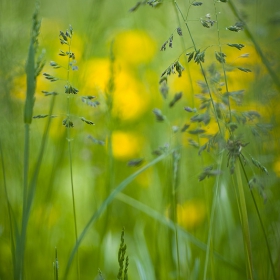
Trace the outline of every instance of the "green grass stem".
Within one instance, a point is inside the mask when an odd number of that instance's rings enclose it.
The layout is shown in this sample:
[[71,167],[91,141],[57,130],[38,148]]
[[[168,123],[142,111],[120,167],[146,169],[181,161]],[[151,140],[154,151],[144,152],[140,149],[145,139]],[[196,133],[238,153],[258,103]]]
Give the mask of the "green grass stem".
[[[209,226],[207,244],[206,257],[205,261],[204,266],[203,280],[207,280],[207,276],[208,266],[209,260],[213,261],[213,260],[212,256],[214,251],[213,248],[213,242],[212,238],[214,227],[216,206],[217,206],[218,197],[220,189],[220,175],[218,175],[215,182],[214,189],[214,195],[212,203]],[[217,169],[221,170],[222,164],[223,156],[221,153],[219,161],[219,168]],[[213,269],[213,263],[211,263],[212,273],[213,276],[214,274]]]
[[[272,256],[269,244],[268,239],[263,222],[259,210],[253,191],[251,190],[250,192],[253,200],[254,206],[256,210],[257,214],[261,227],[265,240],[266,246],[268,251],[269,261],[271,266],[273,277],[274,280],[277,280],[277,277],[275,269],[273,262]],[[248,188],[249,186],[249,182],[247,174],[245,170],[244,165],[242,161],[239,156],[239,161],[242,168],[243,173],[246,179],[247,184],[248,182]]]
[[[220,121],[219,121],[215,105],[214,106],[214,102],[211,91],[206,74],[201,62],[199,62],[200,68],[205,82],[207,87],[213,110],[216,119],[217,125],[218,123],[219,132],[222,133],[221,124],[220,126]],[[184,22],[187,29],[193,45],[195,51],[197,51],[197,48],[191,32],[187,21],[184,16],[179,6],[178,5],[176,0],[174,0],[174,3],[180,14]]]
[[[2,147],[2,143],[0,140],[0,145],[1,163],[2,167],[3,181],[5,196],[7,204],[8,215],[10,234],[10,242],[12,257],[12,259],[14,267],[15,267],[16,262],[15,249],[14,232],[13,228],[12,211],[11,203],[10,202],[7,188],[6,173],[4,158]],[[15,276],[15,272],[14,270],[14,274]]]
[[[219,49],[220,53],[222,53],[222,47],[220,37],[220,30],[219,25],[218,14],[216,4],[217,6],[216,0],[213,0],[214,7],[215,11],[216,23],[217,29],[217,33]],[[221,62],[223,71],[225,85],[226,89],[226,93],[228,93],[229,92],[228,83],[225,67],[225,63],[223,61]],[[230,119],[230,123],[232,120],[232,116],[231,109],[230,98],[228,95],[228,107]]]
[[[69,160],[70,179],[71,191],[72,202],[73,214],[74,222],[75,242],[77,243],[78,238],[77,219],[76,209],[75,194],[74,186],[73,173],[72,149],[71,144],[72,142],[70,130],[71,128],[69,124],[67,127],[68,156]],[[68,92],[67,97],[67,119],[70,120],[70,115],[71,117],[70,110],[70,105],[71,107],[70,100],[70,95]],[[67,76],[66,80],[67,82],[67,86],[69,85],[70,75],[70,57],[68,54],[67,72]],[[80,279],[80,274],[79,255],[79,250],[77,250],[77,279]],[[68,52],[71,53],[71,48],[72,36],[68,45]]]
[[244,191],[244,183],[243,185],[239,164],[236,165],[235,175],[236,179],[235,188],[237,199],[238,205],[241,224],[243,234],[244,246],[245,253],[246,259],[246,263],[247,279],[254,279],[253,276],[253,264],[252,255],[251,242],[249,226],[248,221],[248,217],[246,203]]

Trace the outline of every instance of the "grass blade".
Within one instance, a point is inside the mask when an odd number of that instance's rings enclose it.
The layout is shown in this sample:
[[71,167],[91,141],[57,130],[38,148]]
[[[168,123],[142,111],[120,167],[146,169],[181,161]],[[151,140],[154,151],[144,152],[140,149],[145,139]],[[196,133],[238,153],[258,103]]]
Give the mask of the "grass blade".
[[[144,204],[122,193],[119,193],[116,198],[132,207],[137,209],[151,217],[172,230],[175,231],[175,226],[173,222],[161,214]],[[185,230],[179,226],[177,225],[176,227],[178,231],[178,233],[194,245],[204,251],[208,250],[207,249],[207,245]],[[214,250],[213,254],[216,259],[222,262],[238,272],[242,273],[242,270],[238,265],[231,262],[217,252],[215,251]]]
[[243,235],[245,252],[247,264],[246,271],[247,269],[247,278],[249,279],[253,279],[253,267],[252,256],[251,243],[249,227],[248,220],[248,216],[247,212],[245,196],[243,186],[244,188],[243,184],[240,171],[240,166],[236,164],[236,192],[238,204],[241,223]]
[[99,218],[120,192],[122,192],[137,176],[150,167],[161,161],[174,151],[172,150],[158,157],[146,165],[141,168],[137,171],[128,177],[117,186],[111,193],[103,202],[96,212],[92,215],[84,228],[79,236],[75,245],[73,248],[69,258],[64,276],[64,279],[67,279],[68,274],[73,260],[76,253],[83,239],[90,228],[95,221]]

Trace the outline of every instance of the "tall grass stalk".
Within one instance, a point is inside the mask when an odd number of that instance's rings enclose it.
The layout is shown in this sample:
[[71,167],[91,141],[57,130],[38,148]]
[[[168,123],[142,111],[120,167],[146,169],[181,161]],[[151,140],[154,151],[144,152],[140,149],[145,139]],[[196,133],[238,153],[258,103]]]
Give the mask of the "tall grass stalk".
[[59,278],[59,266],[58,259],[57,248],[55,248],[55,259],[53,263],[54,275],[54,280],[58,280]]
[[[205,71],[202,65],[201,60],[199,63],[200,67],[205,83],[207,87],[209,96],[212,106],[213,110],[216,120],[217,124],[219,128],[219,131],[222,135],[222,131],[219,119],[217,113],[216,108],[214,104],[214,102],[211,91]],[[174,0],[174,3],[180,14],[184,22],[189,34],[191,40],[193,45],[194,50],[197,52],[197,48],[193,37],[187,21],[184,16],[176,0]]]
[[[38,58],[36,61],[36,54],[38,46],[38,37],[41,23],[38,19],[38,12],[39,8],[37,3],[33,18],[33,24],[31,34],[31,38],[29,46],[28,55],[26,66],[26,70],[27,84],[24,114],[25,133],[24,140],[24,154],[23,163],[24,167],[23,174],[23,199],[21,233],[16,232],[15,261],[14,265],[15,271],[14,275],[15,279],[24,279],[24,259],[27,227],[36,186],[36,179],[34,183],[34,178],[36,175],[36,169],[29,186],[29,158],[30,136],[30,127],[32,122],[33,110],[35,99],[36,79],[45,63]],[[37,167],[38,173],[40,167]]]
[[244,191],[244,183],[243,185],[239,164],[237,164],[235,172],[236,172],[235,179],[236,177],[236,182],[234,183],[238,205],[238,207],[240,218],[243,235],[244,245],[245,254],[246,258],[246,264],[247,278],[250,279],[254,279],[253,276],[253,264],[252,255],[251,242],[249,226],[248,221],[248,217],[246,203]]
[[[215,218],[215,213],[219,197],[220,187],[220,177],[219,175],[216,179],[213,194],[214,192],[211,210],[209,226],[208,233],[207,245],[206,256],[204,265],[203,280],[207,280],[207,274],[209,262],[209,259],[211,262],[211,269],[213,280],[214,278],[214,269],[213,260],[212,256],[214,255],[213,241],[212,237],[214,228]],[[221,154],[218,159],[219,167],[218,169],[221,169],[222,165],[223,158],[223,154]]]
[[[176,16],[178,24],[179,25],[181,26],[180,22],[179,11],[184,22],[187,26],[188,31],[190,35],[191,35],[190,30],[187,24],[188,14],[191,6],[190,6],[186,17],[184,17],[177,3],[178,2],[174,0],[173,5]],[[191,94],[192,106],[195,107],[195,103],[194,98],[195,95],[191,73],[188,61],[187,56],[184,56],[184,57],[186,64],[188,79],[190,83],[191,89]],[[216,198],[215,196],[212,206],[211,214],[207,215],[209,220],[210,228],[214,220],[214,210],[215,208]],[[205,268],[209,267],[208,266],[209,255],[208,251],[209,247],[208,247],[207,248],[206,261]],[[183,37],[181,37],[181,41],[182,49],[186,50],[186,49]],[[208,202],[210,200],[204,187],[203,186],[205,198]],[[197,135],[197,142],[201,147],[201,141],[199,135]],[[223,63],[223,68],[224,72],[226,87],[227,89],[227,81],[224,67]],[[200,155],[201,161],[202,166],[204,166],[204,162],[203,155]],[[210,258],[212,268],[214,267],[213,260],[214,259]],[[191,39],[193,43],[194,49],[195,47],[195,43],[192,36],[191,37]],[[212,250],[211,239],[207,240],[211,243],[207,245],[211,247]],[[218,191],[218,185],[217,187],[215,183],[216,193],[215,191],[216,195]],[[218,33],[218,39],[219,37],[219,28],[217,25]],[[204,181],[200,183],[204,185]],[[219,46],[221,47],[220,43],[220,39],[219,42]],[[211,237],[211,232],[209,237],[207,238]],[[206,82],[207,84],[207,79]],[[229,108],[230,110],[230,105]]]
[[4,189],[6,202],[7,202],[8,215],[10,234],[10,242],[12,257],[13,264],[14,266],[16,262],[15,249],[15,243],[14,236],[13,231],[14,233],[14,228],[15,226],[16,228],[16,223],[14,219],[13,219],[11,203],[10,202],[7,188],[6,173],[4,158],[2,146],[2,142],[0,140],[0,150],[1,160],[3,179]]
[[[268,251],[269,260],[272,271],[273,279],[276,280],[277,278],[276,272],[275,269],[275,265],[274,267],[272,256],[268,239],[266,232],[258,206],[252,189],[250,191],[254,206],[256,210],[257,214],[261,227],[263,234],[265,239],[266,247]],[[249,187],[249,182],[247,174],[242,161],[240,157],[239,158],[239,162],[248,185]]]
[[[214,5],[216,21],[217,31],[218,45],[220,54],[221,53],[223,53],[222,50],[222,48],[220,34],[219,22],[217,9],[216,4],[217,6],[216,0],[213,0],[213,5]],[[223,71],[225,86],[227,94],[229,92],[228,81],[225,68],[225,61],[221,61]],[[228,107],[230,122],[232,121],[232,114],[231,109],[230,98],[228,95]]]
[[179,279],[181,278],[180,267],[179,243],[177,225],[177,195],[179,183],[179,166],[181,154],[179,150],[175,150],[172,155],[173,162],[172,167],[172,188],[171,192],[172,196],[171,208],[173,213],[172,218],[172,220],[175,226],[174,230],[175,234],[176,252],[177,264],[176,262],[177,274],[176,276],[178,280]]
[[[73,176],[73,168],[72,151],[72,147],[71,142],[72,144],[73,139],[71,139],[71,135],[70,131],[72,127],[68,124],[66,128],[67,130],[67,134],[68,154],[69,162],[70,178],[71,192],[72,202],[73,214],[74,224],[75,238],[76,244],[78,239],[77,218],[76,211],[75,194]],[[68,54],[67,70],[66,85],[69,89],[71,87],[70,82],[70,68],[71,58]],[[71,108],[71,95],[67,93],[67,106],[66,111],[67,111],[66,115],[68,120],[70,121],[71,117],[70,106]],[[77,279],[80,279],[80,274],[79,255],[79,250],[77,250]],[[68,52],[70,55],[71,51],[72,36],[71,36],[69,37],[68,46]],[[70,25],[70,34],[72,35],[72,28]]]
[[[106,144],[108,156],[107,163],[107,171],[110,176],[106,176],[106,180],[105,185],[106,185],[105,192],[105,197],[109,195],[114,185],[115,177],[115,171],[113,151],[112,141],[112,137],[114,130],[114,118],[112,114],[113,107],[114,103],[115,77],[115,73],[114,69],[115,65],[115,60],[113,48],[114,46],[114,41],[112,41],[110,48],[110,68],[109,70],[110,74],[105,94],[106,100],[107,109],[106,116],[106,123],[107,127],[106,134],[107,132],[106,140]],[[110,211],[106,211],[104,221],[103,228],[101,236],[105,236],[105,234],[110,213]]]

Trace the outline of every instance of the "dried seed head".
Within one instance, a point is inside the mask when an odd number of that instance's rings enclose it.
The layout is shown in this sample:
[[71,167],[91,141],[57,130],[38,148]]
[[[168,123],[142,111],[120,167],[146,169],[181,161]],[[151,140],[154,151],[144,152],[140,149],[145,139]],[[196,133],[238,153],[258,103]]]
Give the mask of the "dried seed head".
[[215,56],[217,60],[221,63],[225,63],[225,60],[226,54],[225,54],[221,52],[215,52]]
[[59,36],[62,37],[63,40],[67,42],[68,42],[68,38],[67,37],[64,33],[65,32],[61,31],[60,32]]
[[180,36],[184,35],[182,34],[182,30],[179,26],[177,29],[177,34]]
[[65,119],[64,119],[62,123],[65,127],[72,128],[74,127],[74,125],[72,121],[68,118],[67,118]]
[[54,61],[50,61],[50,66],[51,66],[55,69],[61,68],[61,66]]
[[39,118],[45,118],[49,116],[50,115],[47,114],[43,115],[39,115],[33,116],[34,119]]
[[181,129],[181,132],[185,132],[189,127],[190,125],[189,124],[185,124]]
[[165,120],[164,116],[162,114],[161,110],[160,110],[156,108],[154,109],[153,110],[154,115],[155,113],[156,119],[157,121],[161,122]]
[[140,6],[141,5],[143,4],[141,3],[143,2],[139,1],[131,8],[130,8],[129,12],[133,12],[137,10]]
[[210,28],[210,26],[208,22],[208,21],[201,19],[201,22],[202,26],[207,27],[205,28]]
[[236,22],[238,23],[235,23],[235,25],[227,27],[226,29],[230,31],[237,32],[238,32],[244,29],[244,23],[240,22]]
[[173,44],[173,33],[169,39],[169,48],[172,48]]
[[144,159],[142,158],[138,158],[140,159],[135,159],[131,160],[126,164],[129,166],[140,166],[144,161]]
[[81,120],[86,123],[90,125],[94,125],[94,123],[93,122],[88,120],[83,117],[80,117]]
[[166,99],[168,95],[169,89],[168,84],[167,86],[166,79],[165,81],[161,83],[160,88],[160,92],[164,99]]
[[228,43],[227,45],[231,47],[234,47],[238,49],[239,50],[240,50],[245,46],[242,44],[232,44]]
[[204,3],[200,2],[193,2],[192,5],[195,6],[200,6]]
[[182,96],[182,92],[178,92],[180,93],[176,93],[174,96],[173,100],[169,103],[169,107],[173,107],[174,106],[176,102],[180,100]]
[[236,68],[243,72],[248,73],[248,72],[252,72],[250,69],[241,67],[238,67]]

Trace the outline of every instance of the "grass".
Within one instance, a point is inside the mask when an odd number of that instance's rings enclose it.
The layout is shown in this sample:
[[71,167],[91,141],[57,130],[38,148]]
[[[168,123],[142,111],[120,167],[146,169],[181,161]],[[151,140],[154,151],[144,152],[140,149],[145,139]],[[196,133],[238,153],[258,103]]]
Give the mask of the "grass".
[[[1,92],[0,115],[1,196],[0,241],[0,279],[103,279],[279,279],[279,249],[279,135],[278,106],[279,94],[277,25],[280,19],[274,13],[278,4],[251,3],[172,1],[113,2],[95,3],[94,13],[90,1],[78,6],[72,0],[65,9],[57,9],[52,1],[37,7],[31,18],[31,12],[34,8],[28,1],[21,18],[13,17],[19,6],[8,9],[9,3],[3,2],[3,8],[11,12],[1,17]],[[14,34],[2,27],[12,19],[14,26]],[[12,52],[16,62],[13,66],[9,64]],[[18,47],[13,47],[20,36]],[[31,36],[27,36],[31,26]]]

